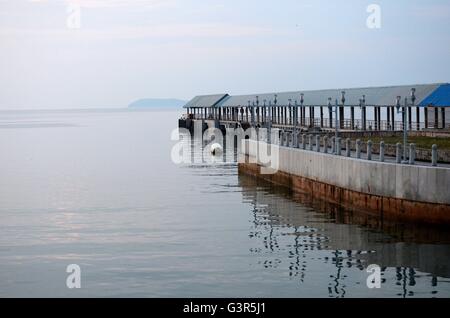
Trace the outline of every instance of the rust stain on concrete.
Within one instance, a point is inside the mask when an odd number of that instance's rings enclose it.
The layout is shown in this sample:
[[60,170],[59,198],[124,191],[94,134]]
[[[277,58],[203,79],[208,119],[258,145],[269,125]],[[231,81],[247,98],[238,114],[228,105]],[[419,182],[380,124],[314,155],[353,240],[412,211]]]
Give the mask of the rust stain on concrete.
[[376,213],[382,219],[386,218],[391,220],[444,225],[450,224],[450,205],[421,202],[417,202],[403,199],[373,195],[354,191],[295,175],[280,171],[271,175],[261,174],[259,165],[254,163],[239,163],[239,172],[261,178],[272,183],[287,187],[296,192],[305,192],[315,197],[346,207],[360,209],[372,213]]

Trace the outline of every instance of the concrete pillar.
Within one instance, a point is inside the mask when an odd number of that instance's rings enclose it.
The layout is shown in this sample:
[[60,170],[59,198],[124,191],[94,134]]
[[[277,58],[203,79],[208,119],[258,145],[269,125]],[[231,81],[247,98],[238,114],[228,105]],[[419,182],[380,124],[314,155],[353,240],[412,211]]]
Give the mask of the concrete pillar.
[[306,135],[304,134],[302,134],[302,149],[305,150],[306,150]]
[[302,133],[298,132],[296,138],[296,148],[300,148],[301,138],[301,134]]
[[321,147],[320,144],[320,135],[316,135],[315,140],[316,138],[316,152],[320,152]]
[[357,159],[361,159],[361,141],[362,140],[358,139],[356,141],[356,157]]
[[331,148],[332,150],[331,149],[332,154],[335,154],[336,150],[336,137],[332,137],[331,140]]
[[349,138],[347,138],[346,141],[346,157],[350,157],[351,155],[351,142]]
[[381,141],[380,144],[380,162],[384,162],[385,160],[385,145],[384,141]]
[[336,154],[337,156],[341,156],[341,138],[337,138],[336,143]]
[[313,137],[312,135],[308,135],[309,146],[309,150],[312,151],[313,151]]
[[396,163],[399,164],[401,163],[402,155],[402,145],[399,143],[397,143],[396,146]]
[[409,148],[410,152],[409,157],[409,163],[410,165],[414,165],[415,164],[416,150],[416,145],[413,143],[411,143]]
[[367,143],[367,160],[372,160],[372,146],[373,144],[371,140],[370,139]]
[[328,137],[326,136],[325,135],[323,139],[324,147],[324,153],[328,153]]
[[438,161],[438,148],[436,144],[435,143],[432,147],[432,166],[435,166],[436,168]]

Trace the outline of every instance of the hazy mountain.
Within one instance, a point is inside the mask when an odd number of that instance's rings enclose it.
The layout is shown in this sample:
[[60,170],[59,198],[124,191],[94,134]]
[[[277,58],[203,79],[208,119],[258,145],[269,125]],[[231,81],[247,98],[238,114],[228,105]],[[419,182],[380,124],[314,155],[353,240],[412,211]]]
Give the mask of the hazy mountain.
[[141,99],[134,102],[129,105],[130,108],[180,108],[186,104],[188,102],[183,100],[175,99],[162,99],[152,98],[149,98],[145,99]]

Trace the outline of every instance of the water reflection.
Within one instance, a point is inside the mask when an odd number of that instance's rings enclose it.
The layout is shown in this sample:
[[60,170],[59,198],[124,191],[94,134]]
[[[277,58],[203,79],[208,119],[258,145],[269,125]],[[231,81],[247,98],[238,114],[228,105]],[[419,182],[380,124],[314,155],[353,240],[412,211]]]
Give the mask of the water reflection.
[[[450,235],[446,229],[387,223],[373,215],[357,211],[346,210],[336,205],[312,198],[306,194],[292,193],[287,189],[241,174],[239,178],[239,184],[243,190],[243,202],[252,204],[252,225],[249,235],[258,247],[252,248],[251,252],[266,259],[259,264],[267,270],[284,266],[289,276],[302,284],[309,274],[316,272],[317,261],[326,265],[331,265],[333,269],[323,275],[328,275],[328,293],[330,297],[345,297],[348,285],[352,283],[348,278],[348,272],[358,271],[363,275],[368,275],[365,271],[369,264],[376,264],[382,267],[382,287],[394,285],[391,289],[399,297],[414,297],[418,280],[421,284],[419,291],[436,295],[441,287],[448,288],[450,273],[449,261],[450,257]],[[285,265],[284,258],[288,260]]]

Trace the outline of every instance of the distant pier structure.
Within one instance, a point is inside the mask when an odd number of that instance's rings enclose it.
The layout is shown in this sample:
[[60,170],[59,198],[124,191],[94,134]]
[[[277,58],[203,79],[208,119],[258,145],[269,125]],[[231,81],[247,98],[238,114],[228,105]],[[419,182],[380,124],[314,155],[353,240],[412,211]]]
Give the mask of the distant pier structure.
[[180,126],[189,126],[188,120],[206,120],[215,121],[217,128],[239,127],[268,127],[279,128],[283,130],[312,130],[331,131],[337,128],[343,131],[402,131],[406,123],[408,131],[433,130],[450,130],[450,83],[362,88],[319,90],[233,96],[226,94],[196,96],[184,106],[187,115],[180,122]]
[[[185,105],[186,113],[180,121],[178,126],[196,132],[200,126],[204,132],[208,127],[230,132],[237,127],[245,131],[253,127],[257,133],[244,140],[240,149],[239,172],[286,187],[295,192],[304,193],[337,204],[372,213],[380,221],[390,218],[396,220],[450,226],[450,154],[446,149],[439,151],[436,143],[428,149],[419,149],[407,136],[450,138],[450,84],[426,84],[419,85],[325,90],[231,96],[227,94],[197,96]],[[403,136],[403,143],[387,144],[382,140],[377,144],[362,138]],[[265,144],[270,146],[270,163],[266,159]],[[271,134],[265,135],[263,129],[271,130]]]

